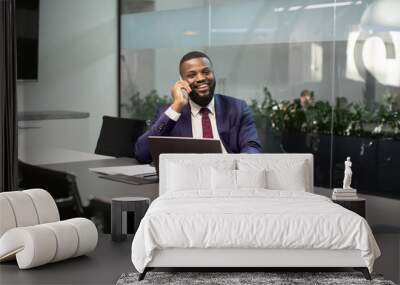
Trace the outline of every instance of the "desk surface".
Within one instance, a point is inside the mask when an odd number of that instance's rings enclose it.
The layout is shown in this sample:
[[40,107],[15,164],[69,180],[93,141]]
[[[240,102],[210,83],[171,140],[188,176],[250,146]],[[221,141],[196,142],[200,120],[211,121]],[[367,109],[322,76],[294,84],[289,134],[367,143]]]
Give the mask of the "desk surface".
[[110,198],[131,196],[138,197],[146,197],[152,200],[158,197],[158,183],[141,185],[128,184],[101,178],[98,177],[98,174],[89,171],[89,168],[133,165],[137,164],[136,160],[128,158],[114,158],[112,159],[106,159],[72,162],[48,164],[42,165],[43,166],[51,169],[65,171],[74,174],[76,177],[79,191],[83,204],[86,205],[90,196],[112,200]]
[[73,150],[62,148],[55,147],[37,146],[33,146],[25,147],[20,144],[18,151],[18,158],[23,161],[30,164],[36,165],[40,165],[60,163],[74,162],[94,160],[112,159],[113,157],[106,156],[89,153]]

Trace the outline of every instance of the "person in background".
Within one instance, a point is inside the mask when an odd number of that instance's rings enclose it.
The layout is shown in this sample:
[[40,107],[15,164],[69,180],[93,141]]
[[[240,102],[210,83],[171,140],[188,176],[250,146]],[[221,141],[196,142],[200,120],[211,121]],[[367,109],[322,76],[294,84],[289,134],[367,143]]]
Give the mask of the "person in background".
[[261,153],[261,147],[252,115],[245,101],[228,96],[218,94],[214,94],[216,83],[212,62],[206,54],[198,51],[193,51],[184,55],[180,61],[179,68],[181,79],[175,82],[171,88],[172,104],[168,106],[163,106],[159,109],[151,126],[137,141],[135,148],[135,158],[142,163],[148,163],[152,161],[148,140],[148,136],[170,136],[220,139],[222,144],[223,152],[228,153]]
[[314,92],[306,89],[302,91],[300,95],[300,104],[303,109],[304,109],[312,104],[314,99]]

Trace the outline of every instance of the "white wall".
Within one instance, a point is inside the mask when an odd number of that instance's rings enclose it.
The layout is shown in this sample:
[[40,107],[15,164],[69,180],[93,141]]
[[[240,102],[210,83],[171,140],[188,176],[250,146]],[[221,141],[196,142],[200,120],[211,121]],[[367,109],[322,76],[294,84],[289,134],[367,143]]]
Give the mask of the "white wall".
[[[91,116],[87,119],[75,119],[72,124],[76,126],[84,125],[86,127],[67,130],[62,130],[63,123],[59,120],[60,128],[59,132],[55,131],[56,127],[45,129],[41,126],[41,136],[24,142],[24,135],[20,136],[21,143],[32,144],[40,144],[52,141],[53,146],[61,141],[63,137],[68,137],[68,141],[75,141],[71,143],[64,143],[63,147],[82,151],[93,152],[98,136],[103,115],[117,115],[117,14],[117,0],[40,0],[39,54],[39,78],[37,82],[18,82],[18,111],[67,110],[89,112]],[[51,123],[57,127],[57,120]],[[40,125],[40,121],[35,123]]]

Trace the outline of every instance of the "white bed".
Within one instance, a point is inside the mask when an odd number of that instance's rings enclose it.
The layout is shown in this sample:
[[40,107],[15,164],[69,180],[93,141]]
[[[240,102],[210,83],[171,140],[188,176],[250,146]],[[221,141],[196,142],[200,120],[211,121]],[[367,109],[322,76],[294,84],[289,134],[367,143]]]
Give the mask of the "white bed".
[[143,278],[147,270],[156,267],[347,267],[361,268],[367,279],[372,269],[374,261],[380,254],[379,248],[365,219],[321,196],[313,194],[313,157],[309,154],[260,154],[256,155],[236,154],[165,154],[160,156],[160,197],[153,202],[141,223],[132,243],[132,262]]

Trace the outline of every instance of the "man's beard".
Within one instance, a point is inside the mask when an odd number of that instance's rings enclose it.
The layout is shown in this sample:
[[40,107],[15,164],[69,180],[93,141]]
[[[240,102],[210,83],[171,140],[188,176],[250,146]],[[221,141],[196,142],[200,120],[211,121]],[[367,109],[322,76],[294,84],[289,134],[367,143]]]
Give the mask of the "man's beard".
[[193,91],[189,93],[189,96],[192,101],[198,105],[202,107],[206,107],[211,101],[214,95],[214,92],[216,84],[214,80],[214,82],[209,88],[209,94],[205,96],[201,96],[195,91],[194,90],[191,85],[192,90]]

